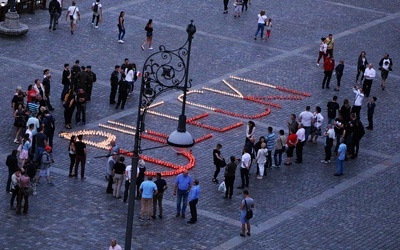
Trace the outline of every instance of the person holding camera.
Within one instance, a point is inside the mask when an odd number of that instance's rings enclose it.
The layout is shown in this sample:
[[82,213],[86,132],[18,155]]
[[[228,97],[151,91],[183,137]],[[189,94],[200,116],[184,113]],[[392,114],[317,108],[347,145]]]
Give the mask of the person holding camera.
[[358,120],[359,118],[360,120],[360,112],[362,104],[364,97],[363,89],[355,85],[353,88],[353,93],[356,94],[355,99],[353,107],[352,105],[351,113],[355,113]]

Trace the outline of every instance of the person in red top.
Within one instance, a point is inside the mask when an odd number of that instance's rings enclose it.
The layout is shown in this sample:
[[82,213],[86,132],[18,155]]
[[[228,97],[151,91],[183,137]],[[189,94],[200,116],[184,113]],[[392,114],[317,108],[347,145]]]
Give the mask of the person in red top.
[[287,158],[285,163],[283,164],[286,165],[292,165],[292,160],[294,149],[296,145],[297,141],[297,136],[295,131],[293,130],[291,130],[287,139],[286,143],[288,147],[286,152],[287,154]]
[[334,58],[329,56],[325,58],[324,63],[324,76],[322,84],[322,89],[324,89],[325,88],[325,84],[326,82],[326,87],[328,89],[330,88],[329,85],[332,75],[335,65]]

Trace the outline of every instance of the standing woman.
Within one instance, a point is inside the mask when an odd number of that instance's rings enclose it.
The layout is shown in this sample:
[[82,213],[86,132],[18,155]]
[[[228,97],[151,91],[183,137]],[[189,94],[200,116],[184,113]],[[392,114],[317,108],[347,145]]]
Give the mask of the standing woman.
[[212,180],[213,182],[218,184],[218,180],[217,177],[220,171],[221,166],[222,167],[225,167],[225,162],[224,158],[222,158],[220,150],[222,147],[222,146],[219,142],[214,149],[213,152],[213,161],[216,168],[214,175]]
[[30,147],[31,149],[31,140],[29,138],[29,134],[25,134],[22,141],[21,146],[20,144],[21,149],[19,157],[21,160],[21,166],[24,166],[25,162],[29,157],[29,152],[28,154]]
[[361,73],[361,79],[360,84],[363,81],[364,75],[365,70],[368,63],[366,56],[366,52],[364,51],[362,51],[359,56],[358,58],[357,71],[356,79],[356,83],[358,83],[358,80]]
[[124,18],[124,13],[125,15],[124,11],[121,11],[119,17],[119,21],[117,27],[118,25],[119,32],[118,39],[118,43],[124,43],[123,39],[125,35]]
[[284,151],[285,153],[286,148],[285,144],[287,139],[284,133],[284,130],[281,129],[279,132],[279,138],[278,136],[275,142],[276,147],[275,145],[274,159],[275,167],[279,168],[281,165],[282,159],[282,155]]
[[286,152],[287,154],[287,158],[285,163],[283,164],[286,165],[292,165],[292,160],[293,154],[297,141],[297,136],[295,131],[293,130],[291,130],[288,137],[287,138],[286,143],[288,147],[288,148]]
[[26,124],[24,112],[23,105],[22,103],[19,103],[17,108],[14,113],[14,125],[16,129],[16,133],[14,143],[19,143],[19,140],[23,131],[26,129]]
[[315,109],[313,120],[313,128],[311,140],[314,144],[317,143],[318,136],[320,136],[322,135],[321,126],[322,128],[322,123],[324,119],[322,115],[321,114],[321,109],[318,105]]
[[74,177],[73,171],[72,171],[75,164],[76,156],[75,144],[76,140],[76,136],[74,135],[72,135],[69,144],[69,149],[68,147],[70,162],[69,173],[69,177]]
[[75,109],[76,104],[75,103],[75,93],[73,89],[70,89],[68,94],[65,96],[67,97],[64,104],[64,111],[65,127],[66,129],[70,129],[72,128],[71,126],[73,113]]
[[266,148],[266,144],[264,141],[262,144],[261,142],[261,147],[257,152],[256,158],[258,166],[258,170],[257,171],[259,174],[259,176],[257,176],[257,179],[262,179],[264,174],[264,168],[267,161],[268,150]]
[[223,0],[224,6],[224,10],[223,14],[227,14],[228,12],[228,8],[229,0]]
[[257,19],[258,17],[258,23],[257,30],[254,37],[254,40],[257,40],[257,36],[260,31],[261,31],[260,36],[261,40],[263,38],[264,30],[265,23],[267,19],[267,15],[266,17],[265,12],[263,9],[258,15]]
[[246,138],[245,143],[252,138],[254,138],[255,130],[255,123],[253,121],[249,121],[246,129]]
[[145,43],[141,46],[142,50],[144,50],[144,46],[147,44],[149,44],[149,50],[150,50],[154,49],[152,47],[152,42],[153,28],[152,24],[153,20],[151,19],[150,18],[146,26],[145,27],[146,35],[146,39]]
[[339,91],[341,82],[341,79],[343,75],[344,67],[344,62],[345,61],[341,60],[338,65],[337,65],[335,69],[337,81],[337,87],[333,90],[338,91]]

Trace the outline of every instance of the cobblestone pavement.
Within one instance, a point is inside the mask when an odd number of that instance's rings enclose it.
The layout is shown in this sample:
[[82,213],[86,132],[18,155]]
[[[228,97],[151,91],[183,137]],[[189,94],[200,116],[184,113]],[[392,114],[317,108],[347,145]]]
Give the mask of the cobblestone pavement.
[[[220,81],[224,78],[245,96],[272,96],[289,95],[278,90],[231,79],[232,75],[311,93],[311,97],[305,97],[301,100],[271,100],[282,108],[269,107],[272,114],[255,120],[257,137],[265,135],[268,126],[273,126],[275,132],[284,127],[291,113],[299,114],[308,105],[322,107],[324,116],[326,103],[336,94],[341,104],[346,97],[352,102],[354,98],[351,88],[355,79],[357,58],[361,50],[365,50],[369,61],[375,64],[378,75],[374,81],[371,94],[378,97],[374,131],[368,131],[362,141],[358,159],[345,162],[345,176],[338,178],[332,175],[335,170],[335,159],[325,166],[320,163],[324,153],[322,138],[316,145],[305,145],[303,164],[271,170],[263,180],[257,180],[252,169],[249,191],[256,203],[255,216],[252,220],[252,237],[240,238],[239,207],[242,192],[235,190],[233,200],[224,200],[211,180],[214,169],[212,162],[212,148],[220,141],[223,145],[222,152],[225,157],[232,155],[240,156],[245,130],[244,126],[222,133],[188,125],[187,129],[196,138],[212,132],[213,137],[192,147],[197,164],[191,171],[192,176],[199,179],[202,192],[198,206],[199,214],[198,224],[190,225],[183,219],[175,217],[175,200],[172,194],[173,177],[166,178],[170,188],[165,195],[164,218],[141,224],[137,218],[140,204],[135,205],[133,249],[400,249],[400,236],[398,211],[399,201],[400,156],[396,147],[399,137],[397,122],[400,112],[395,106],[399,90],[399,56],[398,35],[400,28],[400,6],[397,1],[359,1],[285,0],[268,2],[252,1],[248,11],[235,20],[231,0],[228,15],[223,15],[222,1],[213,0],[195,1],[166,0],[162,1],[135,0],[129,1],[103,1],[105,19],[98,29],[91,29],[90,1],[84,0],[78,3],[82,17],[74,34],[70,34],[66,21],[62,17],[57,31],[48,31],[48,11],[37,10],[34,15],[23,14],[20,20],[31,28],[25,37],[17,38],[0,38],[1,96],[3,100],[2,111],[5,116],[0,122],[2,129],[1,154],[3,161],[12,149],[16,148],[9,104],[16,86],[20,85],[25,88],[48,67],[52,73],[52,100],[57,120],[57,132],[63,131],[63,110],[59,97],[62,89],[61,78],[64,62],[72,64],[78,58],[82,65],[91,65],[98,78],[88,110],[87,126],[74,126],[73,131],[84,129],[97,129],[115,134],[119,145],[126,150],[133,150],[133,136],[99,128],[99,124],[112,120],[135,125],[138,92],[127,101],[127,109],[121,111],[108,104],[109,76],[115,64],[121,64],[126,56],[140,68],[146,58],[162,44],[171,49],[180,47],[186,40],[186,26],[192,18],[197,28],[193,43],[190,70],[194,90],[204,87],[235,93]],[[0,243],[1,249],[107,249],[111,238],[115,238],[124,246],[127,211],[127,205],[105,193],[105,159],[96,159],[92,157],[106,154],[104,150],[88,147],[87,179],[83,181],[68,178],[67,140],[55,137],[54,157],[56,162],[52,168],[54,187],[40,185],[36,196],[30,198],[29,215],[17,216],[9,208],[10,195],[3,191],[0,195],[2,202]],[[331,89],[320,89],[324,70],[316,65],[319,37],[334,34],[336,60],[344,60],[346,64],[340,92],[332,91],[337,79],[332,78]],[[188,95],[188,101],[243,114],[254,115],[264,112],[266,106],[204,90],[203,94]],[[186,109],[188,118],[208,111],[209,116],[199,121],[204,124],[222,127],[248,120],[190,106]],[[274,22],[270,40],[253,40],[257,15],[263,8]],[[153,110],[175,116],[179,116],[181,104],[176,100],[179,93],[171,91],[159,97],[166,102]],[[381,92],[378,62],[387,51],[394,60],[394,71],[390,73],[386,90]],[[148,114],[146,121],[147,128],[168,134],[177,127],[176,121]],[[145,38],[143,29],[149,17],[154,19],[154,50],[141,51],[140,46]],[[187,164],[185,160],[168,149],[145,151],[147,155],[179,164]],[[125,44],[117,44],[117,21],[120,10],[125,11],[126,33]],[[361,111],[362,122],[366,125],[366,100]],[[160,145],[144,139],[143,148]],[[7,170],[4,166],[0,179],[5,186]],[[147,169],[155,171],[163,169],[148,162]],[[99,138],[88,137],[95,142]]]

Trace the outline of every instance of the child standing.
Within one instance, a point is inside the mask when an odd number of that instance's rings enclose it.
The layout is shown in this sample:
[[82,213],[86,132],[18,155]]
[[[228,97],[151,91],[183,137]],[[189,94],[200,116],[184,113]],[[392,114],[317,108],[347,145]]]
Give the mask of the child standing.
[[266,38],[268,39],[270,36],[271,31],[272,27],[272,20],[270,17],[266,23]]

